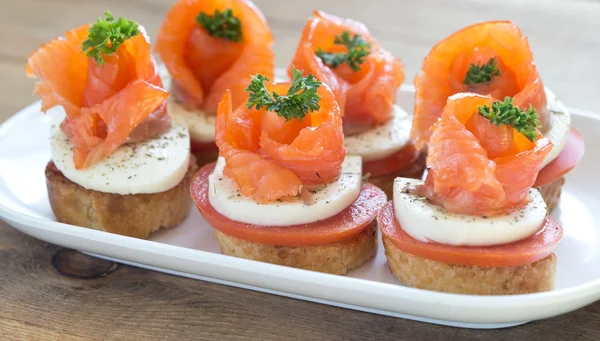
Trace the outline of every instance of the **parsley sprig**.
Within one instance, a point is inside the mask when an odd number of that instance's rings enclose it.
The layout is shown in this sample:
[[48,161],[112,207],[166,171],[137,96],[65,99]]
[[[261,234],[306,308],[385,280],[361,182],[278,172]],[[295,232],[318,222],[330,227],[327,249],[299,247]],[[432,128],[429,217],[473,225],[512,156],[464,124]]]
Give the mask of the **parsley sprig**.
[[241,22],[233,13],[231,9],[228,8],[222,11],[216,9],[213,15],[208,14],[204,12],[200,12],[195,21],[204,28],[209,35],[234,42],[240,42],[242,39],[242,29]]
[[280,95],[275,92],[270,93],[263,82],[270,81],[268,77],[261,75],[253,76],[249,86],[244,90],[250,93],[247,106],[250,110],[255,106],[258,111],[264,107],[269,111],[273,111],[288,121],[292,119],[301,119],[310,112],[315,111],[319,109],[320,96],[317,91],[321,84],[311,73],[305,77],[302,76],[302,72],[293,67],[292,74],[292,83],[286,95]]
[[360,70],[360,65],[364,63],[365,59],[370,53],[371,44],[369,43],[359,35],[355,34],[351,37],[349,31],[345,31],[340,35],[336,35],[334,39],[334,44],[346,46],[348,52],[334,53],[329,53],[324,51],[319,47],[316,52],[316,55],[321,58],[324,64],[334,69],[344,63],[347,63],[350,68],[355,72]]
[[116,20],[110,12],[106,11],[103,17],[100,17],[89,29],[88,38],[82,42],[82,52],[85,52],[87,56],[95,59],[98,65],[104,64],[103,56],[107,56],[117,51],[120,45],[129,39],[139,34],[138,24],[134,21],[121,17]]
[[532,142],[538,137],[537,129],[540,123],[537,115],[531,104],[527,110],[522,110],[513,104],[513,99],[506,96],[504,101],[495,101],[490,108],[488,105],[480,106],[477,108],[480,115],[490,120],[491,123],[497,126],[501,124],[508,125],[514,128]]
[[463,81],[465,85],[486,83],[492,80],[493,77],[501,75],[500,71],[497,66],[496,57],[492,57],[483,65],[479,62],[476,64],[472,63],[468,68],[468,70]]

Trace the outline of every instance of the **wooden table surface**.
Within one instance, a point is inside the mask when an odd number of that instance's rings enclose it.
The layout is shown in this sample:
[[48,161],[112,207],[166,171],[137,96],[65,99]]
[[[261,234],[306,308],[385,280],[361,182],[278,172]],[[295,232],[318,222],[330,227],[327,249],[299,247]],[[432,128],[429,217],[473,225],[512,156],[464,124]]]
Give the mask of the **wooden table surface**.
[[[147,339],[175,340],[202,339],[235,340],[271,340],[294,339],[327,340],[400,339],[453,340],[600,340],[600,302],[566,315],[513,328],[493,331],[457,329],[342,309],[162,274],[94,259],[29,237],[0,222],[0,339],[30,340]],[[277,64],[284,67],[289,62],[306,19],[314,8],[362,20],[384,46],[402,59],[409,83],[420,67],[421,60],[436,42],[463,26],[483,20],[508,19],[516,21],[528,36],[545,85],[553,89],[569,106],[600,112],[600,67],[600,2],[593,0],[509,0],[493,2],[482,0],[361,1],[349,0],[316,0],[290,1],[255,0],[268,19],[276,39]],[[106,0],[86,1],[64,0],[4,0],[0,14],[0,122],[11,116],[14,112],[37,99],[31,95],[33,82],[25,77],[24,66],[27,55],[44,42],[77,25],[92,21],[106,9],[137,20],[145,26],[153,38],[171,0]]]

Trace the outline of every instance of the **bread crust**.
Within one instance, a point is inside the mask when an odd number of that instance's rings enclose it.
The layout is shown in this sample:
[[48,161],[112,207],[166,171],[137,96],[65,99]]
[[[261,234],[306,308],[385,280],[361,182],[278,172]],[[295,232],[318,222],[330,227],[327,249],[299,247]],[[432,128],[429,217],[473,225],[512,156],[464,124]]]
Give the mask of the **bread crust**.
[[71,181],[53,167],[50,161],[46,167],[45,172],[47,188],[51,207],[57,220],[64,223],[137,238],[146,238],[153,232],[161,228],[171,228],[180,224],[190,211],[192,202],[189,192],[189,187],[193,176],[198,168],[192,155],[189,167],[183,179],[179,184],[167,191],[149,194],[142,194],[122,195],[89,190]]
[[430,260],[407,253],[396,247],[390,238],[383,234],[383,243],[389,267],[392,273],[404,284],[411,287],[442,292],[478,295],[506,295],[542,292],[552,290],[554,286],[557,256],[553,254],[541,260],[528,265],[507,267],[485,267],[450,264]]
[[551,213],[554,208],[559,205],[560,198],[562,191],[562,187],[565,183],[565,179],[566,178],[562,177],[546,185],[537,188],[546,204],[548,213]]
[[269,263],[315,271],[333,274],[344,274],[348,271],[361,265],[375,255],[377,246],[376,239],[376,229],[377,223],[375,219],[367,228],[357,236],[345,241],[340,241],[321,245],[301,246],[283,246],[269,245],[243,240],[223,233],[215,229],[214,233],[223,254],[248,259]]
[[426,154],[422,153],[417,159],[414,163],[403,169],[399,171],[389,174],[374,177],[372,176],[367,179],[367,183],[368,182],[378,187],[384,191],[389,200],[393,198],[393,186],[395,178],[400,177],[419,179],[421,179],[426,166],[425,163],[426,158]]

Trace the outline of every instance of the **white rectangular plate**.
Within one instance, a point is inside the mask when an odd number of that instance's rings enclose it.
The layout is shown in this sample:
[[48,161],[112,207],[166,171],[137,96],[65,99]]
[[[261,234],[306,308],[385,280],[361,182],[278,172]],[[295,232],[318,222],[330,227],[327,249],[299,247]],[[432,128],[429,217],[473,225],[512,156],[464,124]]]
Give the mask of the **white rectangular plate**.
[[[596,171],[600,158],[594,151],[600,149],[600,116],[578,112],[573,112],[573,124],[585,135],[588,152],[580,164],[567,178],[560,205],[553,214],[564,226],[565,236],[557,248],[558,262],[556,287],[552,292],[509,296],[478,296],[441,293],[405,287],[389,272],[381,244],[375,258],[344,276],[330,275],[241,259],[222,255],[211,229],[194,208],[181,227],[156,233],[148,240],[141,240],[64,224],[56,222],[48,202],[43,169],[50,158],[48,135],[52,114],[44,116],[39,112],[40,104],[36,103],[19,112],[0,127],[0,217],[15,228],[42,240],[133,265],[177,275],[354,309],[433,323],[472,328],[500,328],[566,313],[600,299],[600,229],[597,223],[600,219],[600,184],[596,179]],[[407,109],[412,107],[413,89],[404,86],[399,95],[399,104]]]

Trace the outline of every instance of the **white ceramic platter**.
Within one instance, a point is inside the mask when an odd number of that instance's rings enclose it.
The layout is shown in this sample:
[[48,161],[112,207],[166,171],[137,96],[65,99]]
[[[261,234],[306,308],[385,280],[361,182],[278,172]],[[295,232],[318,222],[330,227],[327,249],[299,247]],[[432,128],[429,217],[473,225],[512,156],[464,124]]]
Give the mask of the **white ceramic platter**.
[[[180,227],[152,235],[150,241],[135,239],[59,223],[55,220],[48,202],[44,176],[44,167],[50,158],[49,131],[53,113],[43,116],[40,112],[40,104],[36,103],[19,112],[0,127],[0,217],[19,230],[44,241],[133,265],[182,276],[354,309],[429,322],[469,328],[493,328],[506,327],[569,312],[600,299],[600,200],[597,195],[600,191],[600,183],[596,178],[600,155],[593,151],[600,150],[600,116],[573,111],[573,125],[585,135],[587,153],[578,167],[568,175],[560,205],[552,215],[564,225],[565,235],[557,249],[558,263],[556,287],[552,292],[501,297],[448,294],[405,287],[389,272],[381,244],[376,258],[345,276],[330,275],[252,261],[222,255],[210,227],[195,209]],[[403,87],[399,93],[399,104],[405,108],[412,108],[414,91],[411,87]]]

